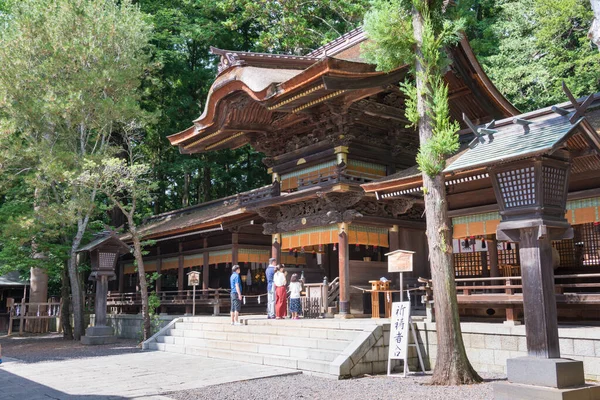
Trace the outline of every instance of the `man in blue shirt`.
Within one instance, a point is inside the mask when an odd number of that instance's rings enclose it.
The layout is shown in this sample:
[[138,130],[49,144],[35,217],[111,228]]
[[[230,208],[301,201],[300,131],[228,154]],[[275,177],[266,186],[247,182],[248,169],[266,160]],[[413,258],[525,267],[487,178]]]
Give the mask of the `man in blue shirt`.
[[241,282],[239,274],[240,269],[239,265],[233,265],[232,269],[232,273],[230,278],[231,296],[231,325],[242,325],[239,321],[239,313],[241,309],[241,302],[242,298],[241,291]]
[[276,258],[269,258],[269,265],[266,270],[265,274],[267,282],[267,290],[268,294],[267,309],[268,319],[272,319],[275,318],[275,287],[273,283],[274,275],[276,271],[277,267],[277,262]]

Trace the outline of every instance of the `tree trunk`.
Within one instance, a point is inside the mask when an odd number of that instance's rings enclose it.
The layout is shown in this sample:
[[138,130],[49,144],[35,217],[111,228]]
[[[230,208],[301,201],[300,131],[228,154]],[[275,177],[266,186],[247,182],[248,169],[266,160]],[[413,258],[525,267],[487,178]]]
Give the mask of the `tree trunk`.
[[182,198],[182,207],[186,207],[189,206],[189,201],[190,197],[189,192],[190,194],[190,173],[185,171],[184,176],[184,186]]
[[70,252],[70,257],[68,261],[68,274],[70,283],[72,298],[74,326],[73,327],[73,336],[74,340],[80,340],[84,330],[85,326],[83,307],[83,299],[82,295],[81,282],[78,271],[77,258],[77,254],[76,252],[80,245],[86,227],[84,221],[79,220],[78,223],[78,230],[72,242]]
[[203,193],[203,202],[206,202],[211,200],[211,170],[209,166],[204,166],[203,173],[202,191]]
[[73,340],[73,330],[70,321],[70,303],[71,305],[70,296],[70,287],[68,271],[68,261],[67,263],[61,272],[61,298],[62,300],[60,314],[60,322],[63,332],[63,338],[66,340]]
[[592,9],[594,13],[594,18],[591,25],[590,29],[588,33],[588,37],[598,48],[600,51],[600,0],[590,0]]
[[[440,174],[432,178],[423,172],[423,186],[426,215],[426,225],[433,285],[437,336],[438,343],[436,361],[431,383],[437,385],[453,385],[468,384],[482,381],[472,367],[466,355],[461,330],[458,309],[452,257],[452,239],[448,226],[447,205],[444,176]],[[418,129],[421,146],[433,136],[433,128],[431,119],[427,110],[427,83],[424,79],[425,69],[422,63],[423,15],[413,7],[413,27],[416,44],[416,64],[415,62],[417,95],[417,107],[419,115]]]
[[128,216],[130,231],[132,238],[134,249],[134,256],[137,263],[138,273],[140,285],[140,289],[142,300],[143,331],[143,341],[147,340],[151,335],[151,324],[149,311],[148,288],[143,261],[142,247],[140,238],[135,227],[135,224],[132,217]]

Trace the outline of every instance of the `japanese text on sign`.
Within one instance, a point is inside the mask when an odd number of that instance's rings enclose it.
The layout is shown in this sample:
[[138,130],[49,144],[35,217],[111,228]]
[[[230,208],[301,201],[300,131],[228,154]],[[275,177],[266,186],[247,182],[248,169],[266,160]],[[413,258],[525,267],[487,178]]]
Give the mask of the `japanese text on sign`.
[[408,335],[410,312],[410,302],[395,302],[392,304],[391,327],[390,331],[389,354],[389,359],[401,359],[406,360],[408,343],[409,339]]

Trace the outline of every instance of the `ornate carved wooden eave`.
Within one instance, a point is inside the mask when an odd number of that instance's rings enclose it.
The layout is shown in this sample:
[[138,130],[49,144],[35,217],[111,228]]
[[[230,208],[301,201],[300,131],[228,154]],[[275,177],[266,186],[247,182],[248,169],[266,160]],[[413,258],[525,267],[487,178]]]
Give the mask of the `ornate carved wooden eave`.
[[345,222],[350,223],[358,219],[372,220],[375,224],[385,220],[389,226],[393,225],[395,220],[421,220],[422,209],[415,209],[416,215],[411,210],[415,204],[414,200],[403,198],[388,202],[378,202],[371,198],[365,197],[361,192],[347,192],[341,193],[329,192],[312,199],[285,205],[275,205],[257,209],[258,214],[267,221],[263,224],[265,234],[270,234],[295,231],[302,229]]

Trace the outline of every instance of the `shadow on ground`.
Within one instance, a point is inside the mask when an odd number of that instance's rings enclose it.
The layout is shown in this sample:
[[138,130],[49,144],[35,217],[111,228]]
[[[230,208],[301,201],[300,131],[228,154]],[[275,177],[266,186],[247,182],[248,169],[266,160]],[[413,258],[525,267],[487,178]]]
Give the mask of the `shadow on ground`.
[[98,357],[131,353],[140,352],[137,341],[126,339],[118,339],[117,343],[108,345],[88,346],[83,345],[79,342],[71,340],[64,340],[60,334],[42,334],[40,335],[16,336],[6,336],[0,337],[0,344],[2,347],[2,356],[13,358],[25,363],[32,363],[48,361],[59,361],[79,358]]
[[123,400],[127,399],[126,397],[116,396],[90,395],[72,395],[53,389],[49,387],[24,378],[6,371],[0,366],[0,400],[47,400],[51,399],[68,400]]

